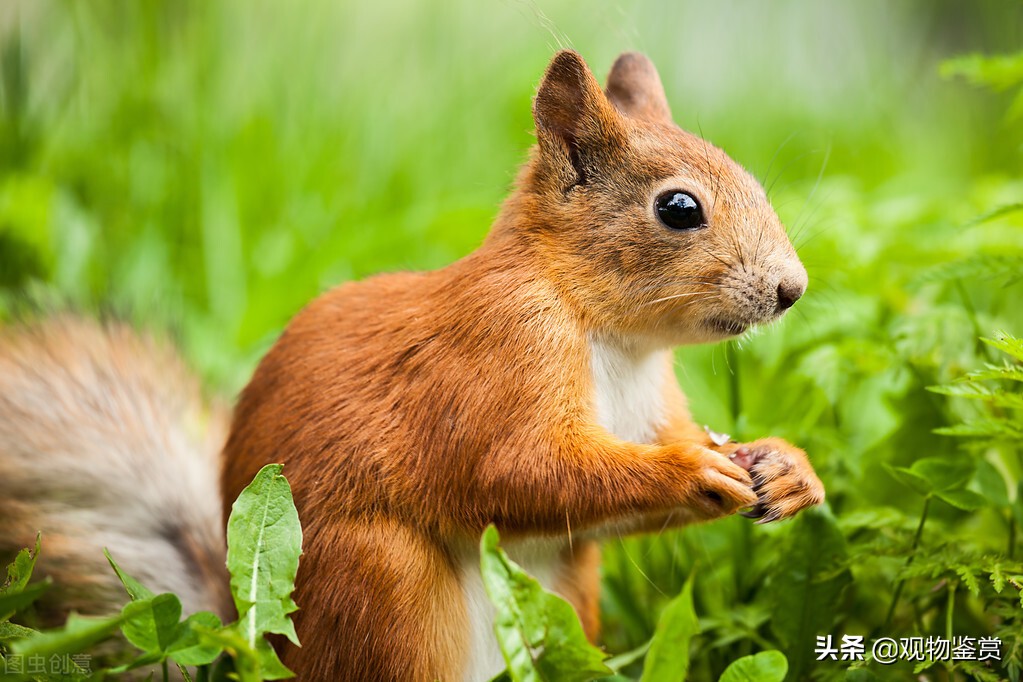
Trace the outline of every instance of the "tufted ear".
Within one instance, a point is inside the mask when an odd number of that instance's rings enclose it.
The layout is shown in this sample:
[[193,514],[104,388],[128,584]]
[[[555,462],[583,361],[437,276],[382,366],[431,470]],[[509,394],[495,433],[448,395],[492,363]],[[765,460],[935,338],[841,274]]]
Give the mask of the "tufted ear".
[[581,56],[574,51],[564,50],[556,54],[547,69],[534,100],[533,111],[541,152],[556,160],[569,162],[577,175],[576,184],[585,183],[587,174],[598,160],[625,143],[626,135],[621,116],[610,103]]
[[658,72],[652,62],[643,54],[636,52],[628,52],[620,55],[614,64],[608,76],[607,97],[623,113],[634,118],[663,122],[672,122],[672,116]]

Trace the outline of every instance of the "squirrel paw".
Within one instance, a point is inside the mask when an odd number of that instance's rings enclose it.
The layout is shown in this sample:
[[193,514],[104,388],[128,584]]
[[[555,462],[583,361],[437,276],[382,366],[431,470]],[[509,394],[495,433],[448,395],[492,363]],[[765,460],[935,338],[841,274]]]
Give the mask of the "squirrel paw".
[[701,510],[706,518],[716,518],[729,515],[741,509],[753,506],[759,502],[754,487],[754,480],[744,468],[718,456],[715,452],[708,450],[707,457],[700,462],[699,473],[693,483],[695,506]]
[[824,499],[824,488],[803,451],[780,439],[768,438],[745,444],[737,444],[735,450],[727,456],[731,462],[750,472],[753,480],[753,489],[759,498],[753,509],[741,513],[746,517],[758,519],[757,523],[766,523],[791,517],[804,508],[822,503]]

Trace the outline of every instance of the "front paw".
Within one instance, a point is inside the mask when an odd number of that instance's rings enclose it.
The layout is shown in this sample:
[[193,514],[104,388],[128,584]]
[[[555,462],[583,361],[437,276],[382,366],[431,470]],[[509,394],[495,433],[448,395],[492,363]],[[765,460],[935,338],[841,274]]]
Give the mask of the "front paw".
[[730,461],[750,472],[753,480],[753,489],[757,494],[759,500],[751,511],[743,512],[744,516],[759,519],[757,523],[765,523],[790,517],[804,508],[822,503],[825,495],[823,486],[806,457],[805,452],[781,439],[769,438],[745,444],[736,444],[732,453],[726,453]]
[[694,468],[696,476],[692,477],[689,492],[691,504],[704,519],[713,519],[729,515],[741,509],[753,507],[758,503],[758,497],[753,487],[754,480],[746,469],[720,457],[716,452],[708,450]]

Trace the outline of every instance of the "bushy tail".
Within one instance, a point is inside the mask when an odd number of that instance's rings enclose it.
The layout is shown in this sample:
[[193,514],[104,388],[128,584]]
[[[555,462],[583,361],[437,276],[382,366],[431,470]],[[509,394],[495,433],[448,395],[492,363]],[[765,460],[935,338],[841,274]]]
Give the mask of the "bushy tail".
[[230,608],[219,483],[220,451],[227,429],[226,413],[204,402],[198,385],[171,348],[137,334],[125,324],[93,322],[66,316],[0,329],[0,559],[8,559],[17,549],[32,545],[38,530],[44,535],[37,571],[53,577],[55,585],[42,611],[43,620],[59,620],[70,608],[89,615],[115,613],[127,598],[103,556],[106,546],[121,567],[155,592],[170,591],[180,595],[186,613],[208,608],[224,615]]

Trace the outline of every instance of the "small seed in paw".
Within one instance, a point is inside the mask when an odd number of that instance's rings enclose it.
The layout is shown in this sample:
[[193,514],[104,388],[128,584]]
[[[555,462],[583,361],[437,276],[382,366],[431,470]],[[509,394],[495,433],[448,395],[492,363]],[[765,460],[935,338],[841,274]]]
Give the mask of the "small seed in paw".
[[729,456],[734,463],[749,472],[757,460],[757,457],[753,450],[747,446],[742,446]]

